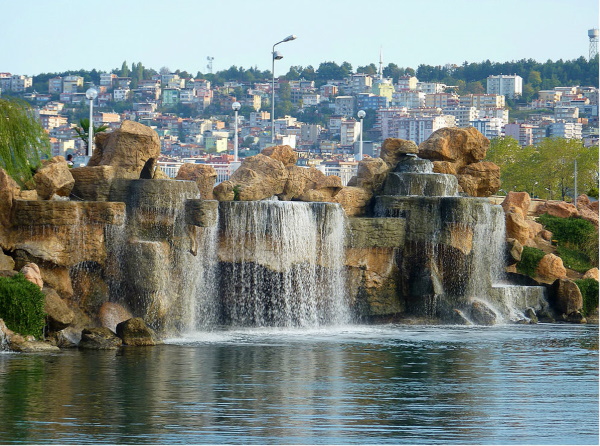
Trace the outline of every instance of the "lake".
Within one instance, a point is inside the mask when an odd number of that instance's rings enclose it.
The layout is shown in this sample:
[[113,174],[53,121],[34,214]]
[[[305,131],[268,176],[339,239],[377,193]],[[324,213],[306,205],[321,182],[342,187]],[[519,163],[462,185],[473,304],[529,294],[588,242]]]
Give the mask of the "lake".
[[312,330],[232,329],[190,334],[161,346],[104,351],[64,350],[57,354],[0,353],[0,444],[28,443],[233,444],[598,444],[599,425],[598,325],[537,324],[484,327],[380,325],[376,326],[351,326]]

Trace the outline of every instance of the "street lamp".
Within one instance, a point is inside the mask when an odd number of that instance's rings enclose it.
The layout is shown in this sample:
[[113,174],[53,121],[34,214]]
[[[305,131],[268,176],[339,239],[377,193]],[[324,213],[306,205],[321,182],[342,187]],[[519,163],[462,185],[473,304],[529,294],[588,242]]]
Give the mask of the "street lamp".
[[91,87],[86,92],[86,98],[90,100],[90,115],[89,122],[88,145],[88,151],[87,156],[92,156],[93,148],[93,101],[98,96],[98,92],[95,88]]
[[238,112],[241,108],[241,104],[237,101],[232,103],[232,108],[234,111],[235,118],[234,131],[234,162],[237,163],[238,161]]
[[367,113],[363,110],[359,110],[357,114],[357,115],[360,120],[360,127],[359,148],[359,154],[358,159],[360,162],[363,158],[363,120]]
[[290,35],[285,38],[281,41],[274,44],[272,50],[272,112],[271,119],[272,123],[271,128],[271,142],[274,143],[275,141],[275,126],[274,122],[275,116],[275,73],[274,75],[275,60],[279,60],[283,58],[283,55],[280,53],[275,51],[275,46],[279,44],[291,41],[296,39],[298,37],[295,35]]

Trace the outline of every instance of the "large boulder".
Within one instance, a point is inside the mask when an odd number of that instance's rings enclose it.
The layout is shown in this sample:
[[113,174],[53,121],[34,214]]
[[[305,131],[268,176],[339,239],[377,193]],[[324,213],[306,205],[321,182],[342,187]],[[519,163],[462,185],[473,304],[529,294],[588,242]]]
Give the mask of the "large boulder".
[[132,318],[116,325],[116,334],[122,339],[124,344],[134,346],[151,346],[159,343],[155,333],[152,329],[148,327],[142,318]]
[[597,281],[599,281],[599,269],[595,267],[594,267],[585,272],[585,273],[582,278],[585,279],[593,279]]
[[99,327],[97,328],[87,328],[82,330],[81,339],[79,343],[79,348],[97,350],[106,350],[119,348],[124,342],[109,329],[105,327]]
[[213,191],[217,177],[217,173],[213,166],[208,165],[189,163],[184,163],[180,168],[175,179],[178,180],[187,180],[196,182],[200,193],[200,197],[205,200],[213,200]]
[[369,203],[373,194],[363,188],[347,186],[342,188],[336,195],[334,198],[335,202],[340,204],[344,210],[347,216],[360,216],[365,215]]
[[35,184],[35,188],[39,198],[46,200],[50,199],[55,195],[63,197],[68,197],[74,187],[75,181],[70,171],[68,164],[62,156],[57,156],[44,162],[33,177]]
[[[283,193],[279,195],[280,199],[285,200],[298,199],[302,201],[330,201],[343,186],[341,180],[338,176],[327,176],[322,172],[314,167],[305,168],[293,165],[286,167],[288,176]],[[322,199],[306,199],[309,197],[319,197]]]
[[583,306],[583,297],[576,283],[568,279],[557,279],[552,285],[551,300],[551,304],[558,313],[568,315],[580,311]]
[[115,166],[103,165],[101,166],[91,166],[72,168],[70,170],[75,182],[71,195],[75,198],[87,201],[107,201],[109,197],[112,183],[115,176]]
[[497,320],[496,313],[487,305],[482,301],[476,300],[471,303],[470,314],[471,318],[475,324],[482,325],[490,326],[495,324]]
[[512,205],[509,209],[505,210],[505,217],[506,237],[517,240],[521,245],[525,245],[529,238],[530,228],[519,209],[513,206]]
[[0,166],[0,227],[7,227],[10,225],[11,215],[11,211],[14,199],[19,198],[20,188],[16,181],[3,169]]
[[395,138],[387,138],[383,143],[381,147],[380,156],[381,159],[388,164],[390,170],[393,170],[405,154],[417,154],[419,150],[418,146],[412,141]]
[[45,287],[42,290],[45,296],[44,310],[46,314],[46,318],[47,324],[52,331],[59,331],[69,326],[74,321],[74,314],[65,301],[62,300],[56,291],[51,288]]
[[13,270],[15,267],[15,262],[13,258],[3,253],[2,249],[0,249],[0,270]]
[[106,327],[115,332],[118,324],[132,318],[133,317],[130,312],[121,305],[116,303],[110,302],[104,302],[99,309],[98,318],[102,326]]
[[358,163],[357,173],[356,177],[353,177],[350,184],[354,187],[362,188],[372,194],[380,191],[391,169],[390,165],[381,158],[367,158]]
[[563,218],[575,217],[579,215],[578,211],[573,204],[560,201],[546,201],[545,203],[537,207],[536,212],[539,216],[546,213],[552,216]]
[[229,180],[225,180],[217,185],[213,190],[213,199],[220,201],[231,201],[239,199],[238,194],[239,189]]
[[479,162],[470,164],[462,168],[457,176],[458,182],[464,192],[470,196],[477,197],[488,197],[496,193],[499,189],[501,185],[500,176],[500,168],[494,163],[486,161]]
[[514,192],[510,191],[507,195],[501,204],[501,205],[505,212],[506,212],[512,207],[521,214],[523,218],[527,217],[529,208],[531,201],[529,194],[526,192]]
[[153,129],[137,122],[127,120],[122,123],[120,128],[110,133],[100,133],[95,135],[95,149],[87,166],[113,166],[115,170],[114,178],[137,179],[152,179],[161,148],[159,136]]
[[25,279],[37,285],[43,290],[43,281],[41,275],[40,269],[38,265],[34,263],[28,263],[21,268],[20,272],[24,275]]
[[273,146],[265,148],[260,153],[264,155],[282,162],[285,167],[287,167],[295,165],[297,161],[297,155],[295,151],[288,145],[282,145],[280,146]]
[[[252,201],[265,199],[283,193],[289,173],[281,161],[262,154],[259,154],[251,157],[245,158],[241,165],[228,180],[232,185],[231,189],[234,194],[235,198],[241,201]],[[215,198],[220,199],[226,195],[221,189],[229,189],[229,185],[223,186],[218,185],[214,192]],[[232,196],[228,192],[226,196]]]
[[467,165],[480,161],[484,159],[490,142],[486,137],[473,127],[465,128],[455,128],[446,127],[437,130],[426,140],[419,145],[419,150],[418,157],[435,161],[446,161],[454,164],[459,169]]
[[536,275],[540,277],[543,281],[549,283],[553,282],[557,279],[561,279],[566,278],[566,269],[564,266],[562,259],[554,254],[549,253],[544,256],[540,261],[536,269]]

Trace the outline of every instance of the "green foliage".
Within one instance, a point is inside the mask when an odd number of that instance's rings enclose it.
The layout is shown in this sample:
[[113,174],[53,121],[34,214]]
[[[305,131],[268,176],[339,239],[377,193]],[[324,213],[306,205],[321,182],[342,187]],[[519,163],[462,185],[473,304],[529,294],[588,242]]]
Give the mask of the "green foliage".
[[18,333],[25,335],[33,335],[37,337],[41,337],[45,323],[44,300],[44,295],[37,285],[30,282],[20,273],[13,277],[0,277],[0,318],[4,320],[8,328]]
[[589,198],[590,197],[597,199],[599,198],[599,191],[598,187],[593,187],[587,191],[586,196],[587,194]]
[[240,197],[241,187],[240,185],[234,185],[233,188],[234,197],[234,201],[240,201]]
[[21,185],[25,183],[32,178],[32,171],[39,167],[42,157],[49,156],[50,150],[49,138],[28,104],[23,101],[15,100],[0,99],[0,166]]
[[[74,128],[75,133],[76,132],[78,137],[82,139],[85,143],[87,149],[89,142],[88,144],[89,134],[89,119],[84,118],[79,120],[79,126]],[[95,136],[99,133],[104,132],[109,128],[106,125],[102,125],[98,127],[93,126],[93,132]]]
[[545,252],[537,248],[529,247],[524,245],[522,253],[521,259],[516,266],[519,273],[527,275],[531,277],[535,276],[535,271],[541,259],[545,256]]
[[557,246],[556,254],[561,258],[565,267],[578,272],[584,273],[593,267],[588,256],[583,252],[579,250],[575,249],[571,249],[565,246]]
[[575,282],[579,288],[581,292],[583,299],[583,314],[588,315],[594,311],[599,305],[599,283],[595,279],[589,278],[591,279],[585,279],[575,280]]

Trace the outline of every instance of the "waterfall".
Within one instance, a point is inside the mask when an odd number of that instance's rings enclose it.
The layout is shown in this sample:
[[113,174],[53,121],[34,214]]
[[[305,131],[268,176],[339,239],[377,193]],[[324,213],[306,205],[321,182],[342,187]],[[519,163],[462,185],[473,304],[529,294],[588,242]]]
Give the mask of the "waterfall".
[[339,205],[327,203],[316,203],[261,201],[257,202],[221,202],[221,214],[222,248],[219,254],[221,258],[221,281],[220,288],[223,298],[223,312],[226,322],[236,325],[307,327],[350,322],[350,314],[344,291],[344,241],[345,223],[343,211]]

